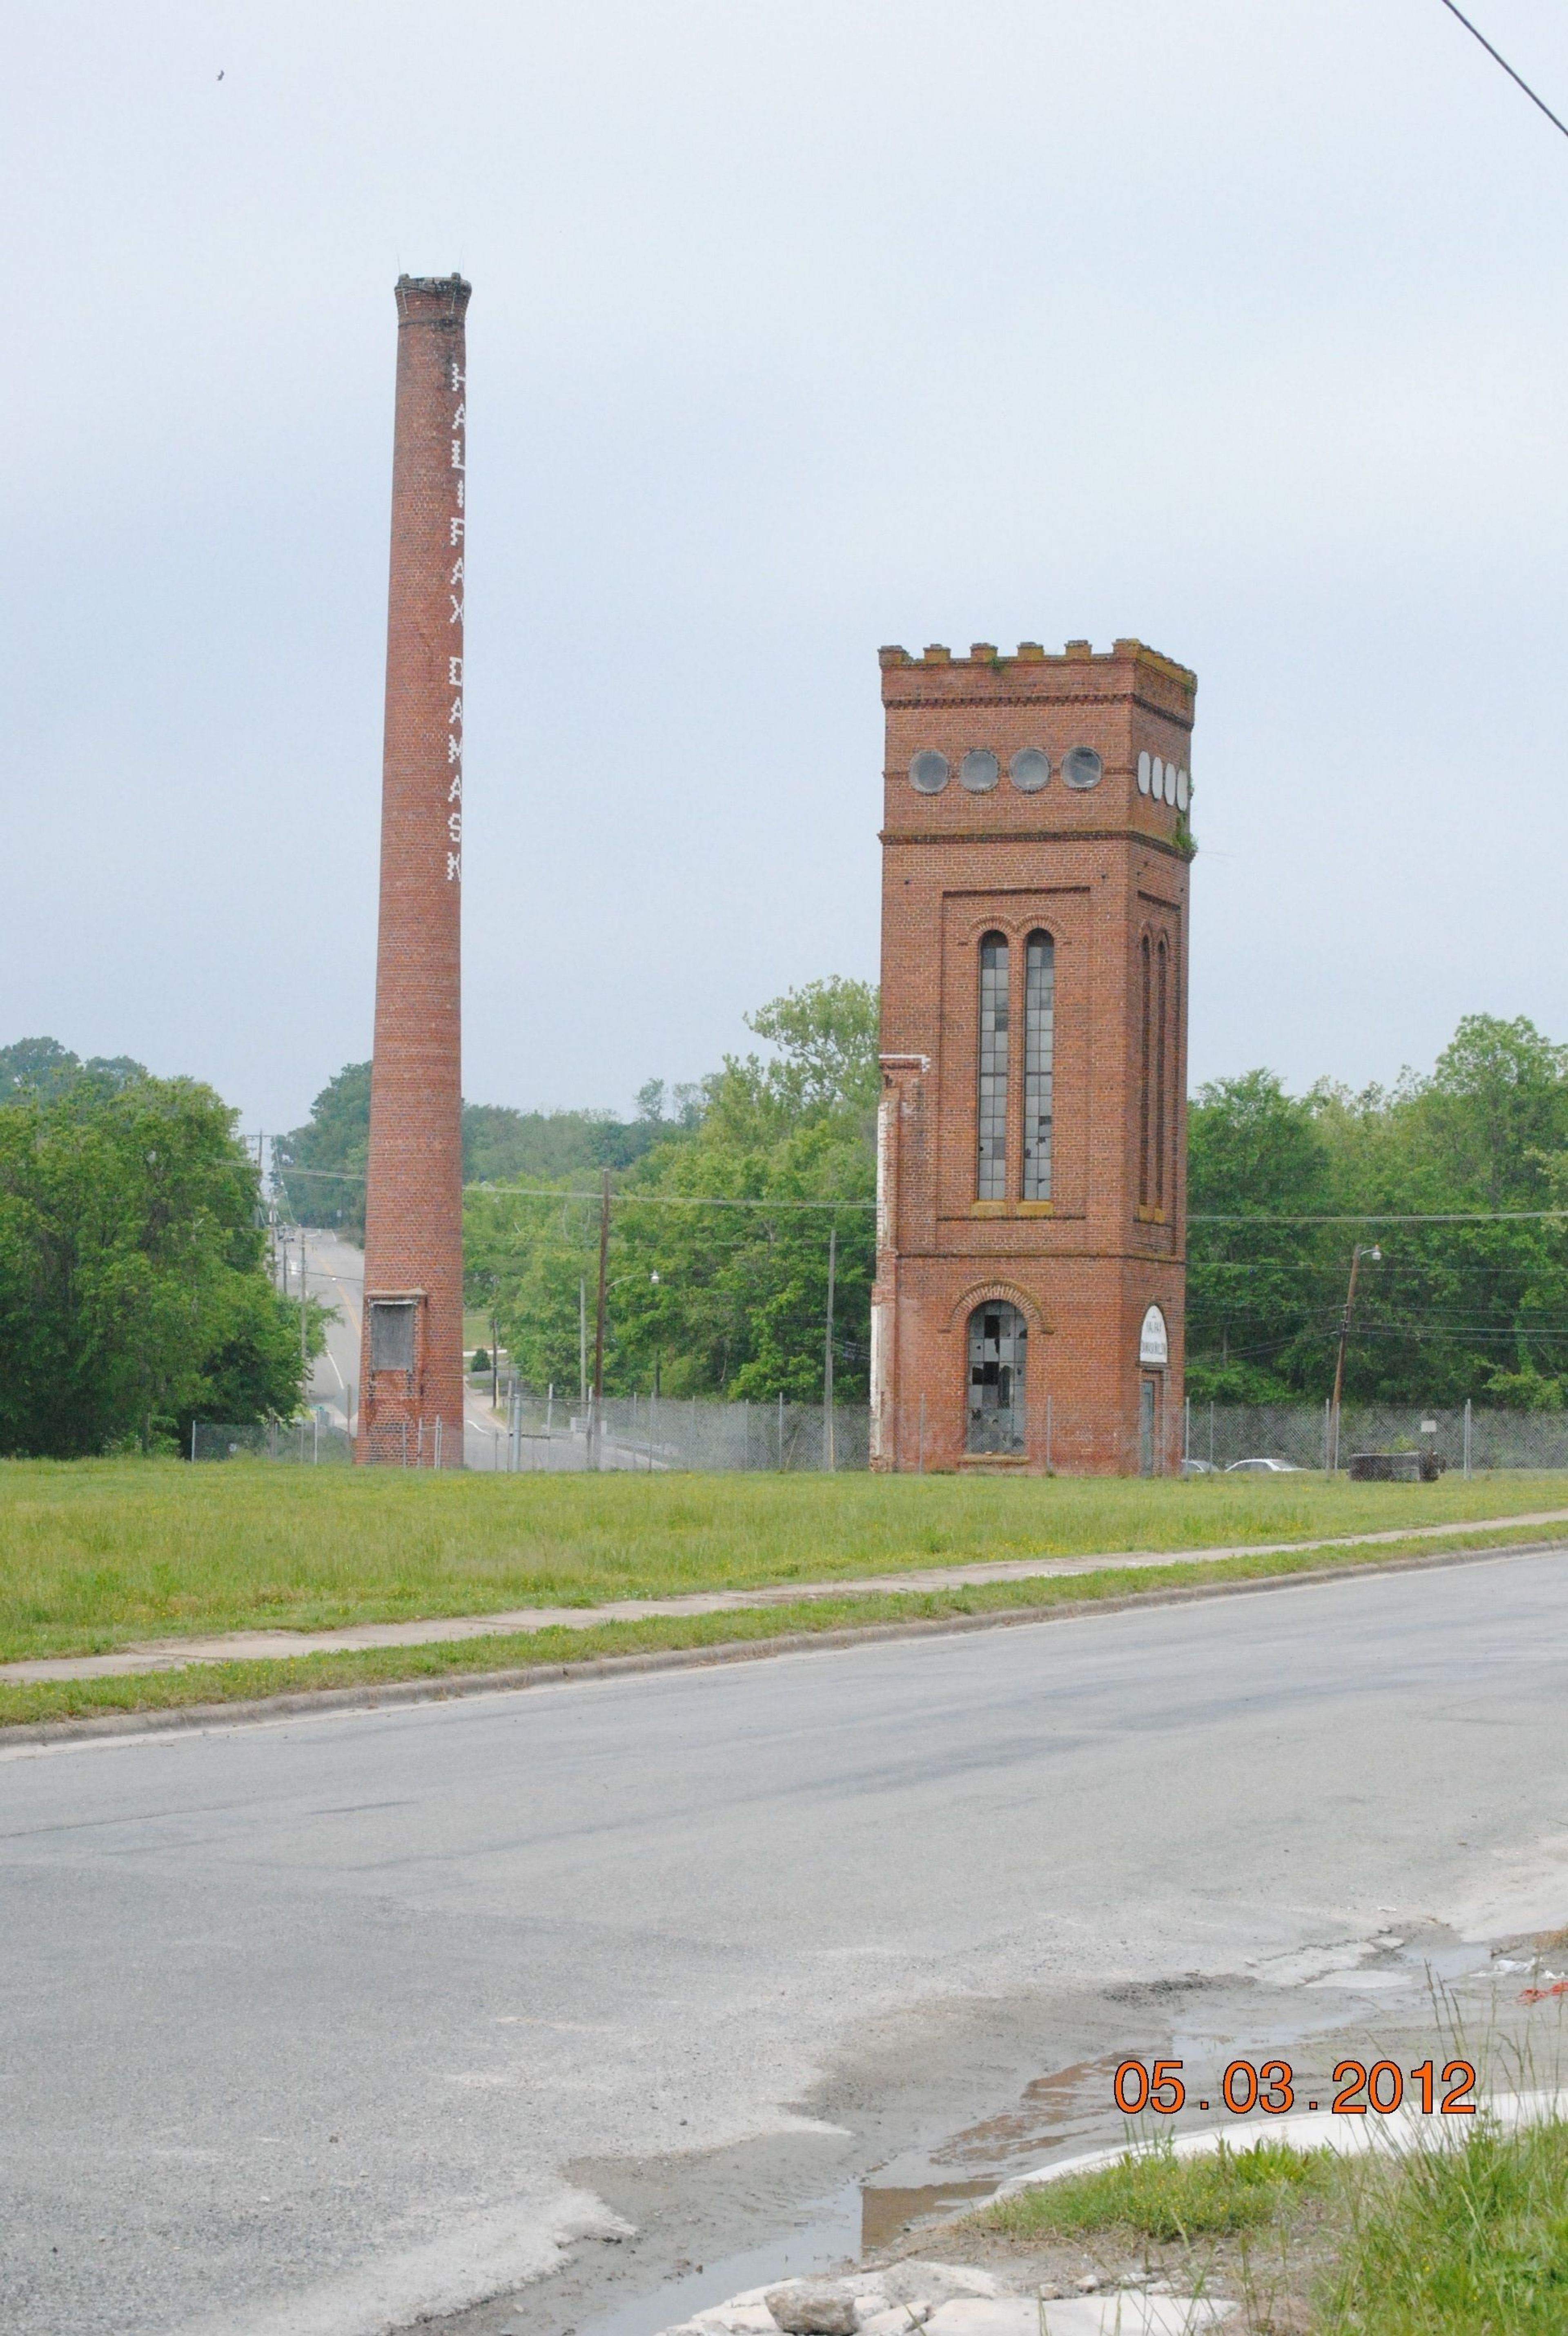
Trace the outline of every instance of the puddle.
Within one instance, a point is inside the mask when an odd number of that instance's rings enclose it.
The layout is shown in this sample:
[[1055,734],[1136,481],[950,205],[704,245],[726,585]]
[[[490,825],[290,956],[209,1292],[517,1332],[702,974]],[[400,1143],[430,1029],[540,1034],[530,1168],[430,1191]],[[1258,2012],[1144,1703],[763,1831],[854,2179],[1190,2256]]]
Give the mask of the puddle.
[[[1113,2101],[1114,2072],[1125,2053],[1164,2054],[1184,2063],[1191,2096],[1177,2129],[1222,2121],[1213,2081],[1235,2056],[1290,2060],[1304,2099],[1346,2049],[1419,2054],[1435,2020],[1477,2018],[1500,1987],[1511,2001],[1537,1968],[1568,1968],[1568,1933],[1476,1943],[1428,1919],[1307,1951],[1292,1985],[1259,1975],[1115,1982],[1055,2004],[1030,1998],[940,2031],[926,2018],[879,2039],[879,2054],[810,2106],[832,2120],[819,2131],[682,2165],[577,2170],[589,2187],[602,2187],[640,2234],[614,2269],[588,2256],[564,2274],[438,2324],[453,2336],[653,2336],[737,2292],[873,2258],[923,2251],[922,2233],[986,2196],[1011,2175],[1146,2131],[1149,2120],[1124,2118]],[[1078,2056],[1040,2074],[1033,2049],[1048,2037]]]
[[1017,2109],[966,2128],[930,2154],[932,2165],[981,2165],[994,2168],[999,2181],[1018,2157],[1037,2158],[1042,2152],[1100,2135],[1118,2055],[1075,2063],[1037,2079],[1025,2087]]
[[890,2247],[905,2231],[919,2224],[940,2219],[970,2199],[987,2196],[998,2187],[995,2178],[988,2176],[908,2187],[896,2187],[868,2184],[862,2188],[861,2253]]
[[1078,2061],[1027,2084],[1015,2109],[963,2129],[928,2150],[916,2147],[891,2160],[858,2186],[847,2185],[807,2210],[808,2220],[765,2245],[687,2267],[658,2287],[578,2325],[574,2336],[651,2336],[730,2295],[789,2277],[821,2273],[869,2253],[896,2248],[903,2235],[994,2191],[1018,2162],[1102,2137],[1115,2058]]
[[579,2322],[576,2336],[651,2336],[739,2292],[790,2277],[804,2276],[827,2270],[859,2253],[862,2242],[862,2193],[858,2187],[848,2186],[817,2205],[812,2220],[769,2244],[706,2263],[599,2317]]

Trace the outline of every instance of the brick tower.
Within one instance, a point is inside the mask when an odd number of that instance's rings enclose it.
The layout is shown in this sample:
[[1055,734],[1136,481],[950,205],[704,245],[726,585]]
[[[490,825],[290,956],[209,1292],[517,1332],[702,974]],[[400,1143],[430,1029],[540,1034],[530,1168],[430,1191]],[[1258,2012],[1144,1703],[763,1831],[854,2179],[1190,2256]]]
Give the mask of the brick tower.
[[1077,641],[1056,657],[1027,642],[1008,657],[980,643],[962,660],[942,647],[881,652],[886,728],[878,1260],[872,1307],[872,1465],[881,1467],[1163,1474],[1179,1465],[1183,1383],[1189,773],[1195,676],[1133,639],[1102,656]]
[[377,966],[365,1228],[365,1294],[356,1458],[362,1462],[462,1467],[463,1447],[460,940],[461,937],[466,401],[464,319],[471,287],[456,276],[443,279],[399,277],[397,351]]

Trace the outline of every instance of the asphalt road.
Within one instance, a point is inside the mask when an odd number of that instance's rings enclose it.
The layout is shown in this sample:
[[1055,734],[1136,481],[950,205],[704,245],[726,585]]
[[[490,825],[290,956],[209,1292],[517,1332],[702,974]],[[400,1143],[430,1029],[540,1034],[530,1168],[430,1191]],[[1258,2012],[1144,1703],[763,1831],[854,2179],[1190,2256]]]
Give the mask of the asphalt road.
[[816,2072],[885,2015],[1066,1985],[1261,1966],[1283,1983],[1312,1968],[1290,1957],[1426,1917],[1476,1927],[1568,1919],[1568,1552],[959,1638],[932,1638],[394,1710],[0,1755],[0,2321],[11,2336],[122,2336],[200,2329],[215,2336],[353,2336],[492,2293],[553,2260],[558,2239],[605,2222],[582,2166],[788,2134]]

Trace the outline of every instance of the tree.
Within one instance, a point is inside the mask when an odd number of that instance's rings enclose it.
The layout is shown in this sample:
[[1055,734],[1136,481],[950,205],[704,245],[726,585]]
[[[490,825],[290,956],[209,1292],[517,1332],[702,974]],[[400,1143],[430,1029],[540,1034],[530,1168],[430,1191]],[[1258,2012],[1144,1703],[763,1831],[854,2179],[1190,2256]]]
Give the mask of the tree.
[[[464,1183],[544,1183],[607,1166],[628,1166],[670,1130],[646,1112],[633,1124],[621,1123],[609,1111],[585,1110],[527,1114],[509,1107],[464,1103],[461,1108]],[[365,1177],[369,1142],[372,1065],[369,1061],[345,1066],[316,1097],[308,1122],[277,1140],[274,1161],[290,1209],[305,1223],[342,1228],[355,1239],[364,1237]],[[677,1104],[687,1090],[676,1089]]]
[[[294,1411],[302,1395],[298,1310],[278,1297],[266,1272],[256,1165],[235,1134],[235,1116],[206,1085],[146,1078],[117,1085],[84,1076],[44,1101],[30,1096],[0,1108],[0,1452],[73,1457],[135,1443],[145,1450],[183,1442],[193,1416],[241,1422]],[[314,1309],[307,1344],[321,1350],[321,1309]]]
[[[1199,1400],[1263,1402],[1290,1400],[1321,1353],[1323,1318],[1322,1241],[1305,1228],[1245,1221],[1316,1215],[1329,1207],[1329,1157],[1310,1101],[1290,1098],[1273,1073],[1261,1069],[1204,1085],[1188,1113],[1190,1229],[1187,1319],[1188,1387]],[[1207,1225],[1200,1221],[1210,1213],[1243,1222]]]
[[128,1057],[92,1057],[85,1063],[53,1037],[20,1040],[0,1050],[0,1104],[29,1097],[47,1101],[86,1082],[107,1091],[147,1077],[145,1067]]
[[[830,979],[772,1000],[747,1021],[776,1052],[730,1058],[683,1107],[688,1126],[662,1118],[664,1096],[646,1088],[638,1102],[660,1139],[617,1183],[611,1222],[606,1386],[612,1393],[659,1383],[667,1392],[815,1400],[822,1389],[829,1236],[836,1226],[835,1384],[849,1400],[866,1391],[869,1362],[869,1296],[874,1264],[874,1111],[878,1087],[876,992],[863,983]],[[592,1199],[526,1200],[471,1193],[468,1241],[472,1286],[493,1290],[504,1338],[521,1371],[533,1386],[577,1386],[579,1283],[597,1284],[598,1206]]]
[[[1568,1190],[1568,1055],[1524,1018],[1466,1017],[1428,1078],[1407,1070],[1390,1091],[1372,1086],[1357,1095],[1325,1080],[1296,1100],[1267,1072],[1204,1088],[1190,1114],[1190,1205],[1193,1215],[1271,1216],[1270,1225],[1191,1225],[1187,1372],[1193,1393],[1213,1399],[1320,1398],[1329,1393],[1353,1247],[1378,1244],[1380,1257],[1362,1262],[1345,1374],[1350,1400],[1455,1405],[1466,1400],[1554,1407],[1568,1395],[1568,1224],[1541,1214]],[[1281,1219],[1339,1217],[1344,1222],[1290,1223]]]

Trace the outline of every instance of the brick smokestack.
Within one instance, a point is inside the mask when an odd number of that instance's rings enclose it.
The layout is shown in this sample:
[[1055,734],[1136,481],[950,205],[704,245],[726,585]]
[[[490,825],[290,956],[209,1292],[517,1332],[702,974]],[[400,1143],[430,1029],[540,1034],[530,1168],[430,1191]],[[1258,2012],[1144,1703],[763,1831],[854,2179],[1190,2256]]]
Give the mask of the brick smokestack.
[[365,1299],[357,1460],[377,1464],[463,1465],[463,1276],[460,983],[466,409],[465,315],[471,287],[455,275],[446,279],[399,277],[397,355],[376,989],[365,1228]]

